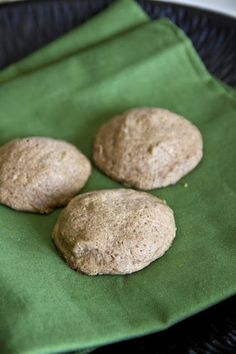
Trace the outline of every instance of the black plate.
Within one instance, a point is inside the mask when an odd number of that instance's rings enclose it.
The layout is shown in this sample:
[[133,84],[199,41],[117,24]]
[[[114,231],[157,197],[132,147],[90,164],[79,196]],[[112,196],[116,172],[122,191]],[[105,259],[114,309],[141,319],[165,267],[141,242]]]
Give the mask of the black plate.
[[[113,0],[38,0],[25,2],[4,4],[0,5],[0,69],[20,59],[85,21],[108,6]],[[160,354],[213,354],[236,353],[236,296],[225,301],[162,332],[102,347],[93,352],[97,354],[135,353]],[[195,47],[208,69],[214,76],[233,87],[236,87],[236,21],[229,17],[209,12],[181,6],[158,2],[139,0],[140,4],[152,19],[167,17],[183,29],[191,39]]]

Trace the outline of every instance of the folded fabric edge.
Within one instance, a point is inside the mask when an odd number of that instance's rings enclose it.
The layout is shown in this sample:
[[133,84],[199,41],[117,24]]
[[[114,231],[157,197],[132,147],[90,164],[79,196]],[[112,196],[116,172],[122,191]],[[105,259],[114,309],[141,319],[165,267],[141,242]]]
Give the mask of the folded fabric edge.
[[[147,15],[135,1],[131,0],[117,0],[101,12],[92,17],[91,19],[65,34],[32,53],[18,62],[12,64],[8,67],[0,71],[0,84],[23,75],[50,65],[64,59],[69,56],[82,51],[89,47],[93,46],[102,41],[112,38],[112,37],[129,31],[143,24],[148,22],[149,19]],[[111,20],[114,15],[121,18],[122,14],[126,14],[125,24],[124,21],[120,27],[120,22],[112,21],[114,28],[108,35],[107,30],[106,22]],[[86,38],[86,33],[91,25],[96,26],[105,26],[102,34],[99,39],[97,32],[90,33],[90,38]],[[74,46],[66,48],[66,54],[61,46],[71,40],[72,38],[73,45],[76,44],[76,49]],[[85,41],[81,43],[81,38],[77,37],[83,33]],[[109,26],[109,31],[112,29]]]
[[[235,295],[235,290],[226,295],[212,301],[211,306],[207,303],[195,308],[191,313],[182,314],[179,318],[162,324],[158,329],[153,329],[153,325],[152,323],[144,330],[142,329],[138,330],[134,329],[128,336],[122,333],[118,335],[114,335],[108,339],[106,338],[102,338],[97,341],[91,342],[90,344],[86,343],[82,344],[74,343],[69,346],[61,345],[57,345],[43,348],[32,350],[23,351],[21,354],[43,354],[75,352],[75,354],[86,354],[92,352],[98,348],[108,345],[145,336],[153,334],[162,332],[175,325],[185,320],[206,310],[216,305],[220,302],[226,300]],[[81,349],[79,348],[81,344]]]
[[224,83],[214,77],[207,69],[204,63],[200,57],[192,43],[191,39],[184,33],[184,31],[167,18],[159,20],[159,24],[162,24],[167,26],[176,34],[178,38],[184,40],[185,47],[187,55],[193,66],[200,77],[205,83],[206,76],[209,82],[213,83],[216,88],[220,90],[228,96],[231,100],[234,105],[236,105],[236,90]]

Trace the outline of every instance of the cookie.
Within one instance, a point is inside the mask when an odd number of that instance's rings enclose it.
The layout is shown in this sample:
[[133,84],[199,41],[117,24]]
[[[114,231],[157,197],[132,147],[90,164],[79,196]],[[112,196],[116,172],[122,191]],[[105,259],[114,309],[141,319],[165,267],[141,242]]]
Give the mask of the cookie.
[[86,193],[73,198],[66,208],[61,213],[53,231],[53,238],[56,245],[62,255],[71,268],[90,275],[105,274],[127,274],[135,272],[147,266],[152,262],[163,255],[171,245],[176,233],[176,227],[173,212],[161,199],[149,194],[129,189],[112,189],[110,190],[103,190]]
[[50,213],[54,208],[66,205],[71,198],[76,195],[86,182],[91,172],[91,166],[89,160],[74,146],[64,141],[43,137],[28,137],[30,138],[16,139],[0,147],[0,203],[4,204],[14,209],[18,210],[42,213]]
[[196,167],[203,155],[203,143],[201,135],[197,127],[183,117],[164,109],[152,108],[136,108],[128,111],[120,115],[115,117],[100,128],[95,138],[93,156],[96,166],[106,174],[114,179],[134,188],[146,190],[163,187],[174,184]]

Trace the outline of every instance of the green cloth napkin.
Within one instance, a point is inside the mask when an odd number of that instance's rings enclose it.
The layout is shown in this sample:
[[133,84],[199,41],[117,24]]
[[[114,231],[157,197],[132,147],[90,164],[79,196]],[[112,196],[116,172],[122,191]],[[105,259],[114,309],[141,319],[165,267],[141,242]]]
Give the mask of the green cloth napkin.
[[[58,43],[60,50],[47,61],[47,48],[42,56],[43,65],[39,67],[39,62],[31,64],[30,58],[26,59],[27,63],[10,68],[0,88],[0,142],[4,143],[15,137],[34,135],[43,135],[68,140],[92,158],[92,142],[98,127],[114,115],[132,107],[145,106],[156,106],[169,109],[185,116],[200,128],[204,141],[204,158],[198,167],[174,186],[151,192],[166,200],[174,210],[178,230],[176,240],[166,255],[140,272],[125,276],[103,276],[91,277],[77,273],[70,269],[59,256],[51,240],[51,232],[60,210],[46,216],[14,211],[4,206],[0,206],[0,285],[1,291],[0,314],[0,332],[1,354],[42,354],[86,348],[145,334],[163,329],[216,303],[235,293],[236,287],[235,215],[236,211],[236,173],[235,169],[236,147],[235,133],[236,129],[236,93],[211,77],[183,32],[166,20],[149,23],[130,0],[116,4],[125,10],[120,21],[127,19],[125,32],[121,28],[110,30],[113,9],[108,10],[111,16],[100,14],[100,25],[104,27],[102,36],[95,46],[95,36],[86,48],[86,30],[81,28],[83,34],[82,44],[72,54],[70,45],[68,56],[63,49],[63,40],[70,43],[70,33]],[[118,188],[122,186],[104,175],[94,167],[92,175],[83,191],[107,188]],[[130,13],[137,17],[137,24],[134,20],[128,25],[128,18]],[[80,29],[71,35],[80,38]]]
[[111,37],[131,29],[139,25],[148,21],[148,17],[135,3],[128,0],[115,1],[116,2],[103,11],[101,15],[96,16],[91,20],[79,28],[72,31],[39,50],[17,63],[0,72],[0,83],[17,77],[23,74],[25,74],[62,60],[70,56],[75,54],[84,49],[95,45],[99,42],[104,41]]

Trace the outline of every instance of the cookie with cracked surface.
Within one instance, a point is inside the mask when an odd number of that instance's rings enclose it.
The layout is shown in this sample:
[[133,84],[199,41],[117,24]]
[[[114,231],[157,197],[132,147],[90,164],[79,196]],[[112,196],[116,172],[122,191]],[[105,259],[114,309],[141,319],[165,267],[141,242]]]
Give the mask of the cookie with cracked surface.
[[166,205],[163,201],[156,197],[144,192],[140,192],[130,189],[113,189],[109,190],[102,190],[81,194],[73,199],[61,213],[54,228],[52,236],[57,247],[69,266],[77,271],[91,275],[104,274],[128,274],[142,269],[163,255],[171,245],[176,233],[176,229],[174,217],[172,209]]
[[43,213],[50,213],[54,208],[66,205],[71,198],[76,195],[86,182],[91,172],[91,166],[89,160],[74,146],[64,141],[45,137],[27,137],[29,138],[15,139],[0,147],[0,203],[4,204],[14,209],[25,211]]
[[109,121],[100,128],[95,138],[94,145],[93,156],[95,163],[99,169],[112,178],[134,188],[146,190],[163,187],[174,184],[198,165],[203,155],[203,143],[201,134],[197,127],[183,117],[164,109],[154,108],[139,108],[132,109],[116,117]]

